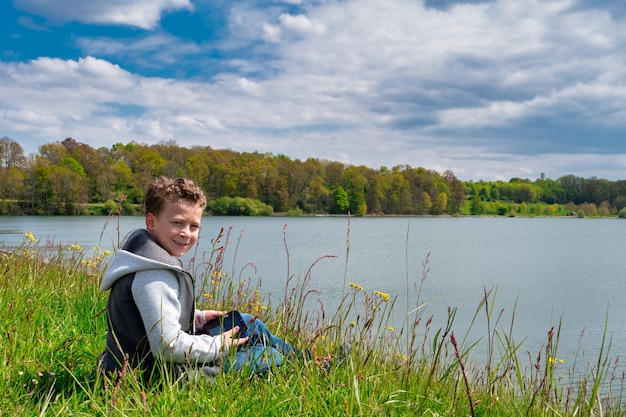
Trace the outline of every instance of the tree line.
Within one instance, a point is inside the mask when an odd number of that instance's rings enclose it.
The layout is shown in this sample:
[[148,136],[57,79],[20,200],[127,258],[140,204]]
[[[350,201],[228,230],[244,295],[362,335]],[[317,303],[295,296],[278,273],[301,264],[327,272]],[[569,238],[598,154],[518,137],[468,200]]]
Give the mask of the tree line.
[[209,200],[208,210],[214,214],[239,215],[269,215],[274,213],[307,214],[403,215],[479,214],[490,213],[511,215],[538,210],[546,214],[577,212],[588,215],[615,215],[626,206],[626,182],[592,178],[586,179],[570,175],[555,180],[514,178],[507,182],[461,181],[449,169],[442,173],[408,165],[375,168],[313,158],[303,161],[280,154],[235,151],[204,146],[182,147],[173,140],[150,145],[133,142],[95,149],[72,138],[41,145],[36,154],[25,155],[22,146],[13,139],[4,136],[0,141],[0,214],[70,215],[107,214],[120,208],[124,214],[134,214],[141,208],[146,185],[158,176],[188,177],[197,182],[205,191]]

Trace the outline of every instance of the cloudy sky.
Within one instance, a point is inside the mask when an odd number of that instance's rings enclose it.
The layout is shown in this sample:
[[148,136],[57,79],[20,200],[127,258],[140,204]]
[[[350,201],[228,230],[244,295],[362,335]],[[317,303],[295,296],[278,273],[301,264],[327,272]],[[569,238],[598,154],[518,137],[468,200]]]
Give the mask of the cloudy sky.
[[514,177],[537,179],[543,172],[549,179],[571,174],[588,178],[626,179],[626,2],[620,0],[245,0],[8,0],[0,2],[0,134],[19,142],[27,153],[37,152],[39,145],[71,137],[97,148],[119,142],[154,143],[173,140],[181,146],[199,145],[287,155],[293,159],[320,158],[376,168],[403,164],[441,171],[450,169],[462,180],[508,180]]

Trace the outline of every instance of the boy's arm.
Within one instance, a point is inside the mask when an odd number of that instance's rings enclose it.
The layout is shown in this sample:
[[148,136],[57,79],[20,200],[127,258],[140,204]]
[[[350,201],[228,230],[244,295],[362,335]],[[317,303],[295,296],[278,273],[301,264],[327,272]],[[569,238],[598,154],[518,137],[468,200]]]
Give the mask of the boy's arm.
[[165,361],[177,362],[208,363],[216,360],[227,347],[223,336],[191,335],[182,330],[180,323],[182,311],[179,295],[179,283],[174,273],[164,270],[150,270],[136,273],[132,287],[132,291],[135,302],[139,310],[145,327],[151,351],[155,357],[162,357]]

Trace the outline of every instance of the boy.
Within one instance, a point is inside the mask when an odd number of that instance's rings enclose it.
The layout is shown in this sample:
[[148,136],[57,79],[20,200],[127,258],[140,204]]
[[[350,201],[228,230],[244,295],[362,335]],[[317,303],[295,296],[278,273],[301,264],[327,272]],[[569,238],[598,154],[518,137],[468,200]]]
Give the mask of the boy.
[[[248,314],[241,314],[249,328],[249,337],[237,337],[238,326],[216,337],[196,333],[207,321],[225,314],[225,311],[196,310],[194,279],[183,267],[179,258],[193,248],[199,236],[202,215],[207,202],[203,192],[193,181],[184,178],[172,179],[163,177],[150,184],[145,196],[146,228],[134,231],[114,258],[103,279],[101,290],[110,290],[106,311],[108,318],[108,331],[105,350],[99,360],[100,369],[111,372],[121,372],[128,367],[142,369],[149,378],[158,368],[157,361],[201,368],[206,375],[212,375],[216,370],[216,365],[224,365],[227,370],[238,370],[248,365],[252,373],[263,373],[273,365],[279,366],[284,356],[295,352],[292,347],[270,333],[265,325]],[[238,348],[234,357],[226,354],[232,345]]]

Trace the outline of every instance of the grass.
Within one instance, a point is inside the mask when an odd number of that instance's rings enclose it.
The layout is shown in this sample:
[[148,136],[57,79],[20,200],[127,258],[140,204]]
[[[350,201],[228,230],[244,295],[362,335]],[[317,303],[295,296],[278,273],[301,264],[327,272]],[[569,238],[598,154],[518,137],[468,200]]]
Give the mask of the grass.
[[[0,318],[0,396],[0,416],[25,415],[151,416],[208,415],[233,416],[263,415],[358,416],[622,416],[626,410],[621,397],[625,377],[617,361],[609,360],[610,342],[605,336],[596,361],[563,370],[558,358],[559,325],[549,330],[544,347],[534,354],[526,353],[513,338],[514,319],[503,324],[501,310],[496,309],[496,290],[485,289],[483,298],[478,300],[474,318],[486,317],[487,327],[481,340],[469,340],[455,329],[456,308],[449,307],[446,324],[434,329],[432,317],[422,316],[423,306],[438,300],[422,300],[421,290],[428,280],[429,260],[425,259],[416,281],[407,270],[406,285],[416,303],[402,314],[409,318],[399,330],[391,326],[395,297],[376,291],[370,292],[344,278],[343,301],[337,311],[312,310],[305,307],[313,291],[309,281],[311,269],[302,274],[287,273],[284,297],[278,301],[263,298],[261,289],[242,279],[235,266],[223,265],[225,251],[237,249],[237,244],[229,244],[231,230],[222,230],[213,240],[213,251],[196,255],[192,268],[204,287],[199,303],[214,308],[238,308],[260,315],[278,335],[321,356],[333,352],[339,343],[349,342],[353,348],[346,360],[326,371],[314,361],[294,361],[261,378],[228,373],[210,380],[202,378],[185,382],[167,377],[156,386],[145,386],[131,370],[115,380],[107,380],[95,371],[96,361],[103,348],[106,334],[105,304],[107,294],[98,291],[102,270],[112,255],[98,248],[60,247],[48,242],[41,251],[34,236],[27,233],[21,246],[0,255]],[[470,363],[467,358],[479,343],[486,344],[487,363]],[[563,383],[563,375],[575,378],[573,383]]]

